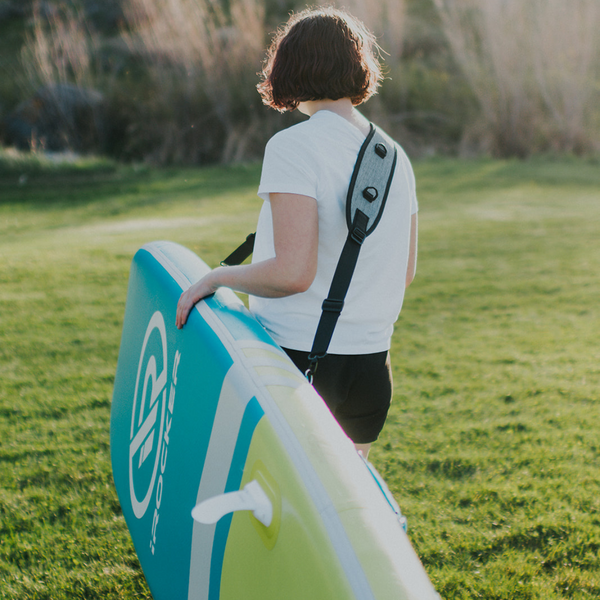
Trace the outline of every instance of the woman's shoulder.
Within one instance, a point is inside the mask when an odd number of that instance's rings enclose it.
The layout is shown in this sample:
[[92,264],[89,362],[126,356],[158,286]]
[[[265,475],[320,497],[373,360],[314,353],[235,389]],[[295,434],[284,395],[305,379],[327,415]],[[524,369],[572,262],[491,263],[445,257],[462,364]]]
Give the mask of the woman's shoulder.
[[293,153],[302,152],[310,143],[310,133],[307,129],[306,122],[301,122],[279,131],[272,136],[267,143],[266,148],[266,153]]

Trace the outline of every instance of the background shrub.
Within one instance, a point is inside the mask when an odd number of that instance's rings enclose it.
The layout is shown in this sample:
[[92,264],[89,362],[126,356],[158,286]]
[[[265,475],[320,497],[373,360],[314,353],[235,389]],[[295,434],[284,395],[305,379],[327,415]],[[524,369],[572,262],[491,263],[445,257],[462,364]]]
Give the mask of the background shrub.
[[[297,121],[297,115],[279,115],[263,106],[255,88],[265,47],[277,26],[288,18],[289,11],[305,7],[299,0],[25,0],[0,0],[0,140],[11,144],[6,125],[16,107],[46,87],[69,84],[103,94],[104,128],[91,151],[126,160],[143,160],[154,164],[230,162],[260,159],[267,139],[276,131]],[[401,142],[412,156],[437,153],[485,154],[523,157],[540,151],[591,153],[600,148],[599,98],[600,62],[598,38],[600,7],[595,0],[411,0],[331,0],[357,14],[378,35],[387,76],[379,93],[360,109]],[[43,139],[32,145],[44,149]]]
[[598,33],[600,29],[600,4],[595,0],[577,0],[567,3],[562,0],[436,0],[445,32],[455,57],[463,70],[478,101],[480,112],[473,124],[465,126],[464,142],[479,151],[483,150],[499,156],[525,156],[534,152],[550,150],[582,153],[597,147],[599,136],[597,109],[599,96],[600,48]]

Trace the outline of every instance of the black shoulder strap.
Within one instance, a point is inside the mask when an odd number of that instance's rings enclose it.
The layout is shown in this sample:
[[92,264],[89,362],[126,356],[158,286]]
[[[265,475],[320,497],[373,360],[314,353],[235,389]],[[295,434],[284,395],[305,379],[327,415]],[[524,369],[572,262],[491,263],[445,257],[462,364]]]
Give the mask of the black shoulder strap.
[[309,366],[306,375],[311,383],[318,364],[318,360],[326,355],[336,325],[343,308],[345,299],[358,259],[363,242],[374,230],[381,218],[388,196],[397,160],[397,151],[394,142],[380,130],[371,124],[371,130],[360,150],[351,179],[346,202],[346,216],[349,232],[335,271],[328,295],[322,306],[322,312],[309,357]]
[[228,256],[228,257],[221,261],[221,266],[232,266],[239,265],[250,256],[253,252],[255,237],[255,233],[252,233],[247,236],[245,241]]

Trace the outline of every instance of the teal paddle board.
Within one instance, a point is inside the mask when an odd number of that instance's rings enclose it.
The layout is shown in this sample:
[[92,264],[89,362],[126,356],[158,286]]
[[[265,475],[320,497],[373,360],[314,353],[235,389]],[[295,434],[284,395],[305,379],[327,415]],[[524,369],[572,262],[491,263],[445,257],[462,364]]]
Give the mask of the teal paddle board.
[[171,242],[153,242],[142,247],[133,258],[111,412],[111,455],[114,479],[122,510],[154,600],[432,600],[439,598],[409,542],[396,504],[382,480],[355,450],[313,388],[231,291],[224,289],[197,304],[182,331],[175,328],[176,306],[180,293],[210,270],[193,252]]

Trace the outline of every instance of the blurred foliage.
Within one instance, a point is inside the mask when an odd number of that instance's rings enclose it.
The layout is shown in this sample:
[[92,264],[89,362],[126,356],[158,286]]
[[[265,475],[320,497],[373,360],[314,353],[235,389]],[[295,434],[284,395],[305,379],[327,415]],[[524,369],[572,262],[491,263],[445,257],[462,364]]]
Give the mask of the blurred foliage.
[[[168,85],[156,78],[149,67],[148,55],[137,44],[125,44],[122,33],[134,29],[126,16],[126,5],[116,0],[103,3],[86,0],[57,0],[39,5],[38,17],[47,21],[59,14],[65,19],[84,13],[86,26],[97,38],[94,60],[90,61],[90,78],[106,98],[107,130],[98,152],[123,160],[144,160],[157,163],[198,163],[260,159],[267,139],[277,130],[297,122],[297,115],[280,115],[262,106],[253,88],[259,64],[230,86],[232,105],[229,118],[237,122],[254,120],[250,132],[229,134],[223,120],[215,119],[214,108],[200,79],[190,95],[189,78],[175,70]],[[403,41],[402,59],[383,53],[387,69],[387,77],[378,96],[361,108],[367,116],[376,120],[401,142],[412,155],[455,152],[468,112],[474,108],[473,97],[449,53],[432,0],[407,0],[404,32],[397,32]],[[34,34],[34,0],[27,0],[17,8],[13,0],[0,0],[0,6],[15,8],[10,14],[0,12],[0,97],[0,120],[47,81],[27,79],[20,63],[22,45]],[[293,0],[264,0],[264,44],[292,10],[303,4]],[[225,148],[228,134],[232,136],[228,144],[244,145],[237,151]]]
[[[254,88],[261,63],[255,47],[265,47],[276,28],[286,20],[290,11],[305,6],[300,0],[222,0],[221,9],[212,9],[203,34],[197,16],[183,21],[196,26],[186,32],[162,10],[156,14],[157,0],[23,0],[0,0],[0,142],[8,142],[6,119],[21,102],[32,98],[35,91],[54,82],[59,76],[48,67],[64,59],[68,44],[55,37],[70,24],[72,31],[89,35],[91,56],[74,58],[73,76],[69,76],[68,60],[59,77],[75,82],[75,66],[88,65],[80,79],[101,92],[105,100],[104,132],[95,151],[122,161],[144,161],[155,164],[198,164],[260,160],[266,142],[273,133],[298,121],[298,115],[281,115],[263,106]],[[379,93],[360,109],[395,137],[412,157],[440,154],[471,154],[524,155],[545,150],[565,151],[559,133],[542,111],[528,121],[531,131],[522,141],[510,136],[499,115],[490,115],[482,91],[489,91],[489,104],[493,106],[494,85],[480,87],[449,41],[451,37],[441,9],[452,0],[404,0],[394,14],[400,20],[391,33],[382,25],[372,27],[382,40],[386,78]],[[367,15],[384,14],[389,0],[350,0],[344,3]],[[572,147],[575,152],[595,152],[594,134],[589,135],[590,141]],[[189,41],[209,39],[212,56],[201,46],[193,45],[195,54],[186,51]],[[236,10],[256,11],[258,20],[251,23],[236,16]],[[30,47],[47,48],[47,57],[38,56],[37,68]],[[205,2],[197,0],[185,10],[198,12]],[[597,130],[600,125],[597,114],[590,130]]]

